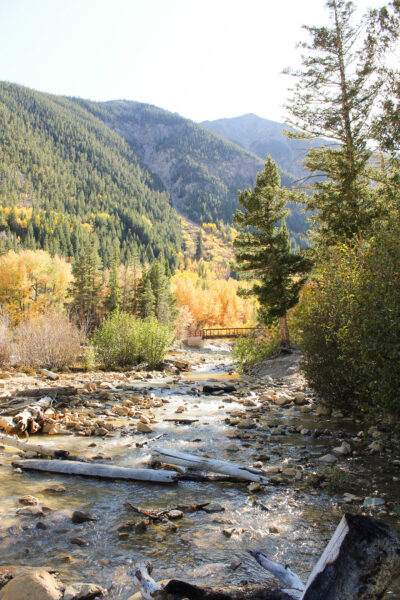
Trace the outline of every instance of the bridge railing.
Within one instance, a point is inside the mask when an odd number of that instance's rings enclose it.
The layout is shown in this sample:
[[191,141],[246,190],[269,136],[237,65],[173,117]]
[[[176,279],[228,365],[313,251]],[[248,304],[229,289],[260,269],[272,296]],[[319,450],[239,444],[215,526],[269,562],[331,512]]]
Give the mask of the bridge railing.
[[242,336],[262,334],[267,332],[267,328],[263,327],[235,327],[231,328],[205,328],[193,330],[188,330],[188,337],[201,337],[202,339],[221,338],[234,338]]

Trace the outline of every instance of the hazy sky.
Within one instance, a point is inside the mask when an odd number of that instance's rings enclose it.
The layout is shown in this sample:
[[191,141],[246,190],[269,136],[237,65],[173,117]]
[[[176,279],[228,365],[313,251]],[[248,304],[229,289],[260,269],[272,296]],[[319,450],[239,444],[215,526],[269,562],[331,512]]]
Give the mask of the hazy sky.
[[[236,116],[250,112],[275,120],[285,120],[283,105],[290,79],[280,73],[284,67],[297,65],[299,53],[294,44],[305,36],[301,29],[302,24],[323,24],[327,18],[323,0],[0,0],[0,79],[21,84],[46,92],[89,98],[93,100],[126,99],[151,103],[197,121]],[[355,0],[360,8],[382,5],[376,0]]]

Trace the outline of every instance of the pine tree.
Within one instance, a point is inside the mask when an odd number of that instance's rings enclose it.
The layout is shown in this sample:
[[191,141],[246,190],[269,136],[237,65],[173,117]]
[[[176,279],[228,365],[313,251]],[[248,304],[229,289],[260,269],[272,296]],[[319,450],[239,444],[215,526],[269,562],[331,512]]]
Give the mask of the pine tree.
[[373,126],[374,114],[385,84],[385,71],[381,68],[384,57],[398,35],[398,18],[386,7],[380,10],[373,10],[357,25],[353,25],[354,4],[346,0],[328,0],[327,5],[331,25],[322,27],[304,26],[312,41],[299,44],[304,51],[301,71],[286,71],[295,78],[296,84],[287,108],[291,116],[289,123],[302,133],[289,136],[298,137],[324,138],[325,145],[310,150],[304,164],[318,179],[306,201],[307,208],[313,212],[314,234],[317,245],[323,249],[340,241],[350,241],[356,236],[369,231],[373,221],[381,215],[381,206],[377,203],[373,188],[370,184],[370,162],[372,151],[369,141],[373,136]]
[[106,309],[110,312],[114,311],[119,310],[121,306],[122,296],[121,281],[120,283],[119,272],[120,258],[118,245],[114,243],[113,247],[110,268],[108,286],[108,294],[106,300]]
[[280,187],[281,181],[277,165],[269,155],[266,162],[264,171],[258,175],[256,185],[253,190],[245,190],[239,193],[239,203],[244,210],[238,209],[234,217],[234,223],[240,232],[234,241],[236,268],[251,280],[256,281],[250,289],[242,289],[240,293],[244,296],[255,295],[260,303],[259,317],[265,323],[270,324],[279,318],[281,333],[281,347],[290,347],[290,342],[286,312],[298,302],[299,292],[305,282],[312,265],[311,260],[302,254],[291,253],[289,236],[285,221],[287,200],[293,199],[295,192]]
[[149,277],[147,273],[143,281],[143,290],[139,297],[138,308],[139,306],[139,316],[142,318],[146,318],[151,317],[155,315],[155,297],[152,288],[151,282]]
[[70,295],[72,299],[71,307],[77,318],[80,323],[85,323],[91,328],[99,324],[99,318],[102,311],[102,291],[103,283],[101,277],[101,260],[98,253],[98,242],[97,237],[91,236],[85,240],[80,254],[77,260],[75,260],[72,266],[72,271],[74,279],[70,289]]
[[195,257],[194,255],[195,260],[199,261],[200,259],[204,257],[203,239],[202,234],[202,230],[200,229],[197,234],[196,238],[196,242]]

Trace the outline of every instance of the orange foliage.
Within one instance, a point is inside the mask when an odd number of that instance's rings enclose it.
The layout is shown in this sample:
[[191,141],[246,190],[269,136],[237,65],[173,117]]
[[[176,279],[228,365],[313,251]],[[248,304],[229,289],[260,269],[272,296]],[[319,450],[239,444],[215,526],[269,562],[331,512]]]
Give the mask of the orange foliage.
[[211,326],[228,327],[250,325],[254,323],[256,307],[255,300],[242,298],[237,295],[239,282],[231,278],[227,280],[210,278],[204,279],[195,273],[187,271],[180,271],[172,279],[172,289],[177,299],[177,306],[191,312],[193,319],[193,326],[198,327]]

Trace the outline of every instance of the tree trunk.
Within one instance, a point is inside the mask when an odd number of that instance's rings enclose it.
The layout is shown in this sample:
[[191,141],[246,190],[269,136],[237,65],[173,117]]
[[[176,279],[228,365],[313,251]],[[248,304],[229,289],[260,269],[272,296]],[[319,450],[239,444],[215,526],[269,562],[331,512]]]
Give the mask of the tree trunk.
[[284,314],[284,315],[280,317],[281,342],[281,348],[287,349],[290,348],[290,344],[289,331],[287,321],[287,313]]
[[71,475],[75,475],[104,478],[105,479],[124,479],[136,481],[144,481],[164,483],[175,483],[180,475],[174,471],[143,469],[137,469],[108,465],[97,463],[88,463],[66,460],[25,459],[14,461],[12,466],[24,469],[58,473]]

